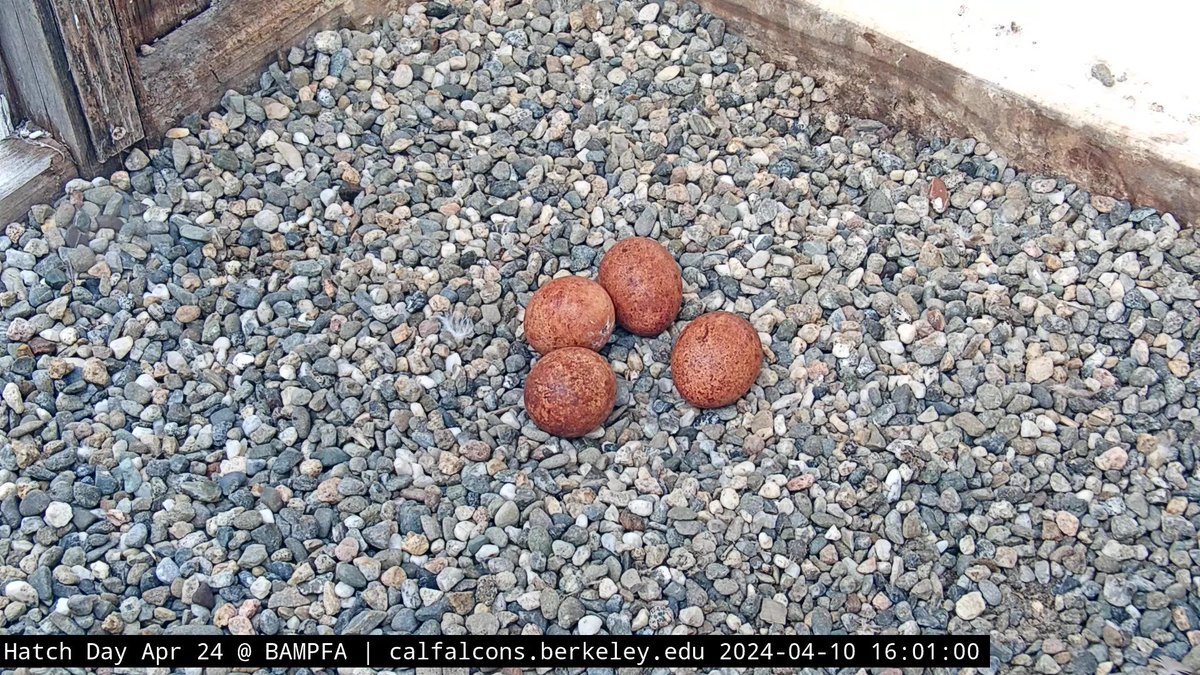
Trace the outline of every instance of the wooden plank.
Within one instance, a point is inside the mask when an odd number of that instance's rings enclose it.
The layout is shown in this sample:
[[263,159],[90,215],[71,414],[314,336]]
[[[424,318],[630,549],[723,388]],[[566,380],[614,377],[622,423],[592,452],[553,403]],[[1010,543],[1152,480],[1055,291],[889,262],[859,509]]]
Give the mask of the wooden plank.
[[15,135],[18,123],[11,108],[8,96],[0,91],[0,142]]
[[74,86],[61,45],[56,17],[46,0],[0,0],[0,55],[7,67],[13,94],[25,118],[49,132],[64,143],[78,164],[94,163],[90,140],[82,114],[75,100]]
[[2,52],[0,52],[0,96],[5,97],[11,123],[15,125],[19,124],[22,118],[21,113],[14,89],[4,61]]
[[0,142],[14,135],[16,127],[21,123],[21,112],[18,106],[9,76],[0,52]]
[[113,0],[114,8],[125,20],[126,31],[124,36],[128,44],[135,49],[141,45],[150,44],[174,30],[183,22],[195,16],[210,6],[212,0]]
[[157,137],[188,114],[211,110],[227,89],[242,89],[255,86],[260,72],[273,60],[282,59],[290,47],[301,43],[310,33],[352,22],[366,24],[406,4],[410,0],[218,0],[210,8],[160,40],[152,53],[138,58],[145,96],[142,101],[143,119],[148,137]]
[[118,29],[122,37],[126,63],[129,69],[135,100],[138,101],[140,114],[141,103],[145,98],[146,93],[143,86],[138,58],[140,41],[130,36],[139,34],[141,29],[137,23],[137,17],[122,10],[128,0],[112,0],[117,17]]
[[0,226],[13,222],[23,221],[30,207],[38,203],[49,203],[62,191],[64,184],[77,175],[76,168],[63,145],[47,140],[29,141],[14,138],[0,141]]
[[1068,118],[1014,93],[821,8],[808,0],[700,0],[701,5],[726,21],[731,28],[777,62],[811,76],[834,94],[830,100],[845,113],[871,118],[927,134],[970,136],[986,142],[1024,170],[1067,176],[1093,192],[1121,197],[1192,219],[1200,218],[1200,170],[1146,152],[1126,135]]
[[51,0],[57,16],[67,58],[96,159],[103,162],[144,137],[140,115],[117,17],[110,0]]

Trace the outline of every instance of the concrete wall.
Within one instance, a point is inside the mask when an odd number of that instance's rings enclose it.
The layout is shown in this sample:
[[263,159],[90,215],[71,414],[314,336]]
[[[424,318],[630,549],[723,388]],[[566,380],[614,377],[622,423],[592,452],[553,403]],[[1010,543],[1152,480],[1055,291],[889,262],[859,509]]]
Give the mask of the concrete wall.
[[1090,190],[1173,212],[1181,220],[1200,221],[1200,75],[1196,69],[1194,27],[1200,17],[1200,4],[1165,0],[1094,0],[1012,0],[990,3],[949,0],[894,1],[884,0],[700,0],[714,12],[736,20],[736,28],[792,66],[821,79],[834,93],[834,105],[849,113],[875,117],[919,131],[972,136],[985,141],[1027,170],[1070,176]]
[[1115,130],[1167,160],[1200,165],[1200,73],[1197,69],[1195,26],[1200,17],[1200,4],[1176,0],[1100,1],[1008,0],[991,4],[963,0],[922,0],[916,3],[879,0],[813,0],[813,4],[951,64],[1078,121]]

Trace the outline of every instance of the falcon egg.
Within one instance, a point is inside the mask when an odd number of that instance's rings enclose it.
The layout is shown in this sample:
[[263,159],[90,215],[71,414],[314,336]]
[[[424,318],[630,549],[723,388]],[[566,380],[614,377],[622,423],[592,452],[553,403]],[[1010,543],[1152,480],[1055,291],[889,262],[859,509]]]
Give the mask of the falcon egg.
[[672,354],[671,363],[674,384],[684,399],[699,408],[717,408],[731,404],[746,394],[757,378],[763,362],[762,346],[756,330],[742,317],[726,312],[714,312],[700,316],[684,329],[677,341]]
[[605,346],[615,326],[614,306],[605,290],[595,282],[579,276],[565,276],[551,281],[541,287],[533,296],[525,310],[524,327],[526,340],[539,353],[546,354],[565,347],[581,347],[596,351]]
[[599,283],[608,293],[615,308],[617,322],[631,333],[645,337],[653,337],[667,329],[676,319],[682,303],[682,281],[679,266],[669,251],[656,241],[641,236],[621,240],[606,253],[599,267]]
[[614,373],[605,359],[595,352],[582,347],[568,347],[546,354],[533,366],[526,380],[524,395],[526,410],[531,420],[545,432],[565,438],[575,438],[584,436],[600,426],[612,412],[616,396],[616,381]]

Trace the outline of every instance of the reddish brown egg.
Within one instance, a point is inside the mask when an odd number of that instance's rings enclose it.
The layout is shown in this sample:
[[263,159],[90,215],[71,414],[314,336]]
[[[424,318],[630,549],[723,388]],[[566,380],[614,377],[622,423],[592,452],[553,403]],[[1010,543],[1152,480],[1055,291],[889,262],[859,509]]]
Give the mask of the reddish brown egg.
[[606,360],[595,352],[582,347],[568,347],[546,354],[531,369],[525,384],[524,401],[529,418],[542,430],[553,435],[568,438],[576,438],[586,435],[601,425],[613,411],[616,394],[616,380],[613,372]]
[[763,362],[762,346],[757,333],[748,321],[741,317],[727,312],[713,312],[699,317],[684,329],[674,347],[671,362],[674,384],[684,399],[699,408],[716,408],[732,404],[747,393],[757,378]]
[[599,283],[608,293],[615,308],[617,323],[630,332],[645,337],[653,337],[667,329],[676,319],[682,303],[682,282],[679,266],[669,251],[656,241],[647,238],[636,237],[621,240],[606,253],[599,267]]
[[576,347],[599,350],[606,344],[615,326],[614,306],[605,290],[595,282],[579,276],[566,276],[551,281],[540,288],[533,296],[525,310],[524,321],[525,336],[530,345],[541,354],[547,354],[561,348]]

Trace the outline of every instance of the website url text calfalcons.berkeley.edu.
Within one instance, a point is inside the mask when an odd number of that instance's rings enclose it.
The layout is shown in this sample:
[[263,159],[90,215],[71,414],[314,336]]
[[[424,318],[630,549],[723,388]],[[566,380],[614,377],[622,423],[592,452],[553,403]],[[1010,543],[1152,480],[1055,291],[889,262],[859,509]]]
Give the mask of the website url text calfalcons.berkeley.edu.
[[[417,663],[431,661],[498,662],[575,661],[580,659],[595,663],[612,661],[627,665],[644,666],[650,660],[651,646],[621,645],[617,642],[585,641],[567,645],[555,645],[543,643],[532,653],[523,646],[489,645],[469,645],[465,642],[437,641],[430,643],[392,647],[387,656],[394,662],[410,662]],[[694,651],[704,649],[698,645],[685,645],[677,648],[667,647],[662,657],[667,660],[695,657]]]

